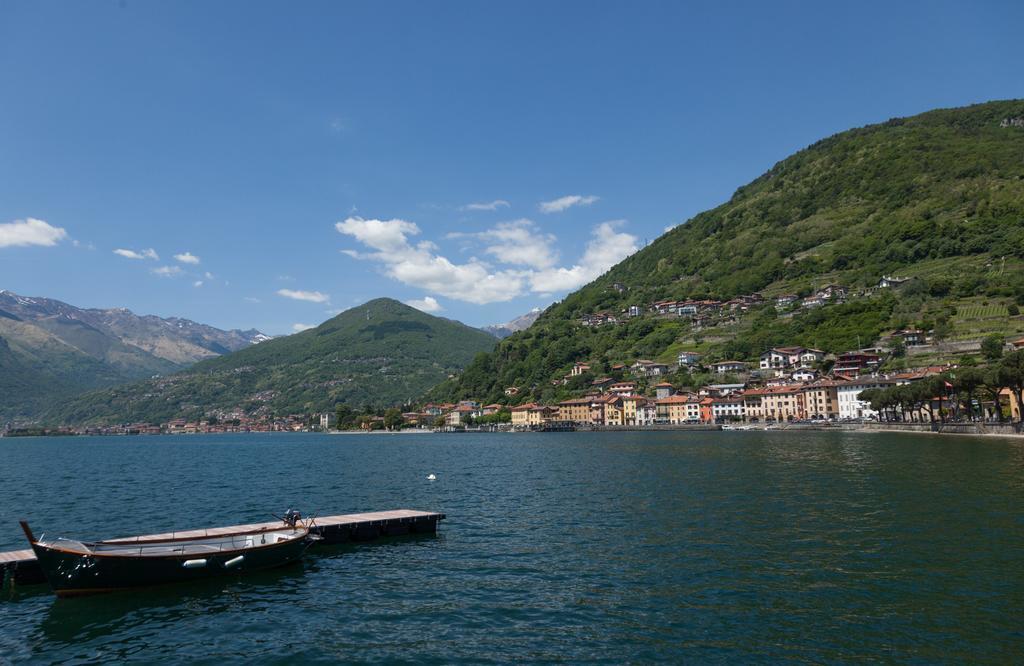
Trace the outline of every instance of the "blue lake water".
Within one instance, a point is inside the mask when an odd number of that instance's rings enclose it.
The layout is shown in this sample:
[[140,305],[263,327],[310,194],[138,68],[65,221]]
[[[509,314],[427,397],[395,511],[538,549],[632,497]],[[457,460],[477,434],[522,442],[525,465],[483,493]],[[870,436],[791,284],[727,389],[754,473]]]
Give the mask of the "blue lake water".
[[0,600],[0,662],[292,662],[481,662],[818,661],[1020,662],[1024,657],[1024,442],[998,439],[855,433],[724,432],[720,433],[582,433],[495,435],[225,435],[182,437],[0,439],[0,550],[26,548],[16,520],[28,517],[37,533],[92,538],[261,521],[290,507],[329,514],[407,508],[446,512],[438,534],[311,550],[300,567],[180,587],[58,601],[45,586],[8,587]]

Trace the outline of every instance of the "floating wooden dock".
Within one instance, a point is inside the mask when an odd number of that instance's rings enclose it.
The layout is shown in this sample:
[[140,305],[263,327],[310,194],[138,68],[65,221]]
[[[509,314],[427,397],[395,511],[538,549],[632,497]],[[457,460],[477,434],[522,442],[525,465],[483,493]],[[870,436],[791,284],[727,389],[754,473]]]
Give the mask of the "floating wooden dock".
[[[436,533],[438,522],[446,518],[445,514],[403,509],[388,511],[318,517],[309,532],[322,537],[325,544],[333,544],[373,540],[380,537]],[[0,552],[0,584],[8,578],[20,584],[42,583],[44,579],[32,549],[15,551]],[[116,538],[105,541],[136,543],[174,538],[214,536],[233,532],[280,528],[281,521],[178,531],[169,533]]]

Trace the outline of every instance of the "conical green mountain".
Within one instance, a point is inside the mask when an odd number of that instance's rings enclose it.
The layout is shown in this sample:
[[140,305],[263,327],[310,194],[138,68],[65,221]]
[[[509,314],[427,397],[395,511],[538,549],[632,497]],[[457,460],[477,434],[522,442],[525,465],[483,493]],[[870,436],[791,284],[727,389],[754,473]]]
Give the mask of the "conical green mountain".
[[431,316],[392,299],[381,298],[346,311],[312,329],[286,337],[276,338],[223,356],[198,363],[186,371],[140,383],[90,393],[49,412],[44,419],[52,423],[118,423],[130,421],[161,422],[175,417],[196,418],[207,416],[230,419],[232,414],[279,415],[332,411],[338,402],[357,406],[402,404],[467,366],[476,354],[491,350],[497,341],[489,334],[452,320]]
[[[472,364],[463,376],[438,388],[431,397],[501,400],[505,386],[520,387],[517,400],[560,398],[566,390],[552,386],[575,361],[590,361],[599,372],[614,364],[645,357],[674,364],[677,351],[690,348],[705,353],[705,360],[753,360],[767,345],[788,343],[819,347],[832,352],[869,345],[890,327],[912,324],[924,326],[951,340],[967,340],[989,330],[1012,335],[1022,327],[1014,302],[1024,299],[1024,101],[1014,100],[936,111],[848,131],[826,138],[782,161],[754,181],[738,189],[727,203],[693,217],[546,311],[531,328],[504,341],[489,355]],[[661,299],[728,299],[759,291],[768,303],[736,317],[710,321],[696,331],[687,320],[651,316],[648,305]],[[846,286],[854,296],[846,304],[777,314],[771,298],[780,294],[808,295],[830,283]],[[589,327],[579,325],[583,315],[606,311],[618,315],[619,324]],[[916,278],[907,288],[871,291],[885,274]],[[638,305],[646,314],[623,321],[623,309]]]

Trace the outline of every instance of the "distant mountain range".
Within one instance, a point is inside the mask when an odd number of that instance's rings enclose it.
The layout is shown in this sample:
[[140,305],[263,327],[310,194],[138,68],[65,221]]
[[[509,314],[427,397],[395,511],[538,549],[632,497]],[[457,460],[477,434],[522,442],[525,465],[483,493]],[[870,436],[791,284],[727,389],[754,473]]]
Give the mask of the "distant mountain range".
[[179,371],[198,361],[235,351],[270,338],[258,331],[222,330],[185,319],[137,315],[126,309],[82,309],[54,299],[21,296],[3,289],[0,293],[0,421],[31,418],[41,410],[88,390]]
[[484,327],[482,329],[499,339],[503,339],[519,331],[525,330],[531,326],[542,313],[542,309],[535,308],[529,312],[503,324],[496,324]]
[[[334,410],[336,404],[388,406],[416,399],[431,387],[464,369],[478,354],[492,350],[498,341],[487,333],[455,321],[432,316],[391,299],[380,298],[344,312],[313,329],[250,346],[230,354],[206,360],[176,374],[92,392],[53,406],[43,414],[44,422],[68,424],[105,424],[131,422],[159,423],[177,417],[192,418],[215,417],[221,420],[249,416],[304,414]],[[0,368],[4,363],[0,348]]]

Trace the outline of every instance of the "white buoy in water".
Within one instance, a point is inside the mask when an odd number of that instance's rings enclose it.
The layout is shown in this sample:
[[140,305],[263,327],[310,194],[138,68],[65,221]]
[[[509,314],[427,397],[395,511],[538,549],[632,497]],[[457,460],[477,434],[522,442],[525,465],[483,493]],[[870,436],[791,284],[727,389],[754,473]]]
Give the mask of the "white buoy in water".
[[433,474],[428,475],[427,480],[433,481],[437,479],[436,475],[432,473]]

